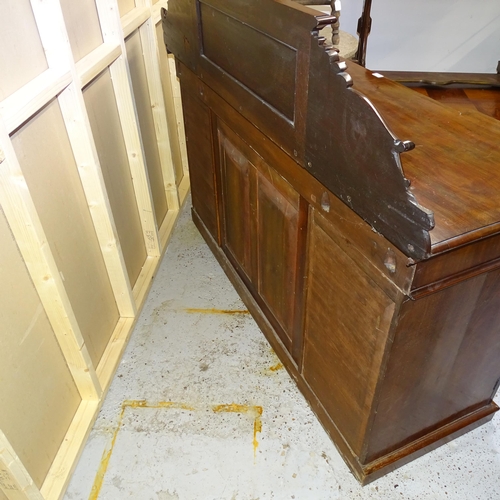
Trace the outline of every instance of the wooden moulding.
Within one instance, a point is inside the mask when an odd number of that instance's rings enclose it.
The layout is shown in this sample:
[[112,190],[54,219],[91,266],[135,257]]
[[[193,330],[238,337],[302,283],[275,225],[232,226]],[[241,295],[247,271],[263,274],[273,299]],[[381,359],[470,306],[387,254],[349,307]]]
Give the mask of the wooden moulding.
[[443,72],[443,73],[400,71],[382,71],[383,75],[390,79],[407,85],[418,84],[422,84],[430,86],[445,86],[454,85],[472,87],[500,87],[500,74],[476,73],[463,73]]

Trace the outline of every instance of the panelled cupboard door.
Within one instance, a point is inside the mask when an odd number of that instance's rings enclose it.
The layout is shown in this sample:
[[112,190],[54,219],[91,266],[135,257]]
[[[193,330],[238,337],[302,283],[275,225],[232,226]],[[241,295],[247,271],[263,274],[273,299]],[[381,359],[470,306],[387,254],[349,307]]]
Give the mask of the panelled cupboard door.
[[395,310],[395,303],[377,283],[378,278],[375,270],[372,275],[361,269],[353,259],[335,242],[334,233],[330,223],[311,208],[308,247],[307,297],[306,301],[303,370],[303,376],[326,410],[343,434],[344,438],[357,456],[361,455],[383,357]]
[[223,246],[225,250],[229,252],[249,280],[255,285],[258,280],[256,242],[256,230],[253,216],[256,211],[255,186],[257,173],[255,167],[243,153],[240,141],[236,136],[224,128],[218,130],[218,136],[220,151],[220,161],[223,197],[223,211],[224,227]]
[[297,284],[297,275],[299,235],[299,218],[300,196],[290,185],[251,148],[235,134],[224,123],[218,122],[219,157],[221,174],[223,209],[223,249],[230,255],[252,286],[254,292],[260,300],[263,306],[268,309],[278,326],[277,331],[286,347],[291,351],[295,309],[295,292]]

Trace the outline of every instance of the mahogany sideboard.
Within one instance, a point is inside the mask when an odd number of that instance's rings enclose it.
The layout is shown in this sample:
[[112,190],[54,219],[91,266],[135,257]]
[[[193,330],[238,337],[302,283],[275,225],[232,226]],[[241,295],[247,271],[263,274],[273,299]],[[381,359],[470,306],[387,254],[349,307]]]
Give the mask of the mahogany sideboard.
[[342,61],[318,31],[335,19],[286,0],[170,0],[168,11],[162,10],[165,45],[176,57],[181,87],[190,171],[194,222],[282,361],[358,480],[365,484],[429,450],[491,419],[498,408],[493,401],[500,377],[500,122],[479,112],[454,110],[351,62]]

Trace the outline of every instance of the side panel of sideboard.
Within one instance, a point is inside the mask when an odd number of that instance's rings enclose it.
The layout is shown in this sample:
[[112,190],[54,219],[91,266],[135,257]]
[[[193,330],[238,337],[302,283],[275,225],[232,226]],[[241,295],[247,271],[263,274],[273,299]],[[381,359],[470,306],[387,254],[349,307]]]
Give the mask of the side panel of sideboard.
[[[443,437],[447,434],[446,426],[453,422],[461,421],[462,428],[471,423],[480,414],[490,414],[498,408],[492,401],[500,381],[500,343],[498,333],[500,321],[500,269],[484,273],[415,300],[409,300],[403,304],[389,360],[367,451],[366,462],[370,462],[404,447],[432,432]],[[406,367],[402,375],[401,366]]]

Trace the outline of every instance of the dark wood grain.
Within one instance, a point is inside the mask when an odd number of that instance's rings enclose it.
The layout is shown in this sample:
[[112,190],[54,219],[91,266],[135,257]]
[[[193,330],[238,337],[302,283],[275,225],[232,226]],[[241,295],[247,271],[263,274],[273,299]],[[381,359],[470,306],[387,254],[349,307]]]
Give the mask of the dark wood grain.
[[500,120],[500,87],[494,90],[486,89],[463,89],[467,97],[474,105],[478,111],[497,120]]
[[276,334],[273,326],[269,321],[268,317],[226,256],[212,237],[194,209],[193,220],[223,269],[273,348],[278,355],[290,375],[306,398],[328,434],[333,441],[341,455],[350,467],[354,476],[362,485],[366,485],[411,461],[488,422],[499,408],[494,402],[472,411],[454,420],[378,459],[362,464],[352,450],[318,397],[301,375],[289,352]]
[[188,155],[193,204],[202,216],[205,223],[214,237],[218,239],[218,221],[215,190],[215,169],[213,151],[213,143],[211,131],[211,120],[210,109],[199,100],[196,94],[181,86],[184,95],[183,104],[183,110],[187,141],[187,149]]
[[224,221],[223,244],[232,254],[251,281],[255,281],[257,277],[257,257],[255,247],[255,231],[253,227],[255,204],[253,189],[255,185],[256,169],[223,132],[219,131],[219,140],[221,169]]
[[[408,301],[403,304],[388,364],[364,461],[372,461],[383,456],[476,409],[485,407],[491,403],[500,375],[499,357],[500,345],[497,338],[500,303],[500,270],[484,274],[415,301]],[[404,366],[404,377],[400,368]]]
[[256,292],[280,326],[279,331],[285,344],[290,348],[294,334],[296,298],[293,292],[296,288],[298,260],[304,258],[298,255],[299,241],[299,212],[300,202],[298,193],[259,156],[221,121],[219,127],[219,138],[223,188],[223,202],[225,218],[224,244],[238,262],[253,285]]
[[[295,115],[294,105],[295,97],[295,79],[297,67],[297,50],[271,37],[264,34],[202,2],[200,11],[201,37],[203,55],[273,108],[293,123]],[[255,65],[255,57],[266,61],[266,65]]]
[[492,89],[488,88],[470,88],[462,87],[458,88],[434,87],[425,87],[409,86],[412,90],[458,110],[467,111],[475,110],[500,121],[500,87]]
[[304,341],[303,376],[336,424],[351,448],[357,455],[361,454],[367,425],[374,396],[386,343],[395,309],[395,304],[374,281],[375,276],[366,275],[345,252],[341,250],[329,236],[329,224],[318,214],[310,225],[308,287]]
[[[316,43],[311,49],[311,72],[315,77],[310,83],[306,139],[306,167],[320,182],[407,255],[419,261],[431,253],[429,230],[433,229],[434,221],[433,214],[423,206],[408,188],[408,180],[404,177],[400,161],[413,147],[413,143],[400,140],[389,130],[377,111],[368,100],[353,87],[349,74],[345,70],[345,63],[340,60],[338,54]],[[410,138],[409,134],[400,138]]]

